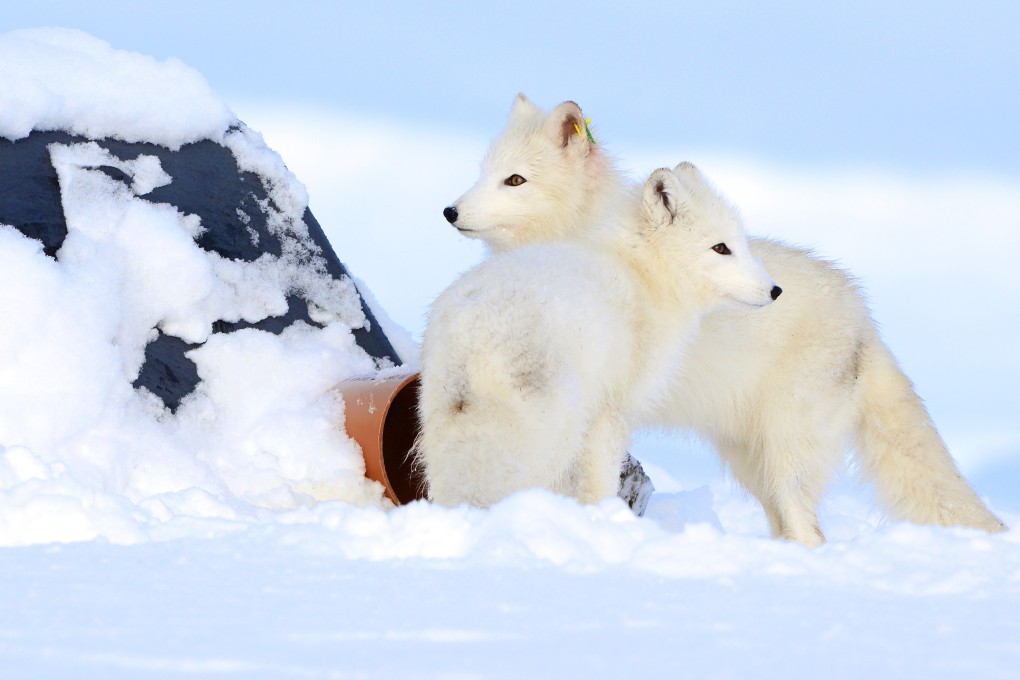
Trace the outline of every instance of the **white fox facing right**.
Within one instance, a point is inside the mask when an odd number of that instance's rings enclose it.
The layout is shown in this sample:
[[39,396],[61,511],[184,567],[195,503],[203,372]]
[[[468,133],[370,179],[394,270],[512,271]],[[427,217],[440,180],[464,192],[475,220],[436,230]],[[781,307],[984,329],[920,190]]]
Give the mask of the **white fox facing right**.
[[[1005,529],[961,475],[911,383],[882,342],[854,280],[839,268],[804,251],[765,239],[750,239],[750,249],[786,292],[774,305],[752,312],[722,308],[707,315],[684,360],[674,369],[667,397],[645,425],[693,429],[713,444],[740,484],[750,491],[763,506],[773,535],[812,546],[825,540],[817,518],[817,507],[848,446],[853,449],[859,470],[876,483],[879,498],[894,517],[922,524],[972,527],[994,532]],[[542,131],[583,122],[577,105],[566,101],[547,116],[519,94],[504,132],[492,145],[478,183],[444,214],[466,235],[484,240],[496,253],[529,243],[582,237],[587,224],[598,224],[615,215],[630,190],[600,149],[579,134],[564,149]],[[458,206],[463,203],[464,224],[458,223]]]

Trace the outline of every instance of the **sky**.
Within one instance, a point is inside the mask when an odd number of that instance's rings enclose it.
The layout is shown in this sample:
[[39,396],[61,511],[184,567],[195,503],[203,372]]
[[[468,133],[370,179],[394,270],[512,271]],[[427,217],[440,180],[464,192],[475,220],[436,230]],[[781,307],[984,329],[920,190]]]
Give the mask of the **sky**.
[[1009,1],[961,4],[946,2],[712,2],[557,3],[379,2],[375,3],[238,1],[153,3],[103,1],[6,3],[0,27],[19,28],[53,24],[80,28],[123,49],[182,59],[199,70],[228,102],[270,102],[345,111],[376,119],[401,121],[416,127],[489,135],[519,89],[541,103],[571,98],[592,110],[620,143],[652,145],[667,141],[749,155],[777,162],[828,166],[850,164],[924,172],[951,170],[1020,174],[1020,143],[1014,129],[1020,114],[1020,60],[1015,42],[1020,6]]
[[1015,350],[1020,290],[1011,253],[1020,247],[1020,52],[1014,44],[1020,4],[988,1],[966,7],[947,2],[763,3],[758,2],[582,4],[515,3],[183,2],[169,3],[105,2],[10,3],[1,14],[0,31],[49,25],[79,28],[119,48],[182,61],[199,71],[241,119],[260,132],[309,190],[311,207],[344,262],[392,319],[419,338],[431,300],[457,275],[485,256],[481,246],[454,233],[440,213],[473,183],[487,144],[499,133],[517,91],[546,108],[573,98],[593,120],[595,135],[633,179],[642,180],[653,168],[692,159],[742,211],[749,232],[805,245],[849,268],[863,283],[879,327],[967,471],[977,471],[980,461],[1014,462],[1020,453],[1020,407],[1013,388],[1020,380],[1020,355]]

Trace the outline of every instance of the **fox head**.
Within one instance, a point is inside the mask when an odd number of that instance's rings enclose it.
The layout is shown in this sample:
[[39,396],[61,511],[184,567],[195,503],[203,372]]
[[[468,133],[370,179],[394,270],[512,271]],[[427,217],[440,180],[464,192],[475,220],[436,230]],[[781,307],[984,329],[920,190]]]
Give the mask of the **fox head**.
[[483,162],[480,175],[476,183],[452,205],[443,210],[445,218],[464,235],[485,241],[493,251],[502,251],[527,243],[547,241],[578,234],[590,222],[601,201],[609,199],[605,194],[618,184],[611,162],[594,142],[579,106],[573,102],[565,101],[548,113],[535,106],[522,93],[515,100],[505,130],[492,144]]
[[658,169],[652,173],[643,188],[637,236],[650,247],[654,261],[660,269],[657,280],[673,285],[685,295],[695,293],[703,301],[758,307],[772,303],[782,292],[762,265],[750,252],[746,235],[738,214],[715,192],[695,166],[685,161],[672,170]]

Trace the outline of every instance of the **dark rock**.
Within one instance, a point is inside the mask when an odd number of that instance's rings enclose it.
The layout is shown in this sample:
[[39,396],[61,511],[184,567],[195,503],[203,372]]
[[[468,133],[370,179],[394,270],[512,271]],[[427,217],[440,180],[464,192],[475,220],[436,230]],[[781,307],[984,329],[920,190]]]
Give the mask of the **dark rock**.
[[[16,141],[0,138],[0,224],[11,225],[27,236],[42,241],[45,254],[56,259],[67,232],[57,174],[50,160],[48,145],[93,141],[119,159],[129,161],[143,155],[155,156],[172,181],[149,192],[141,200],[174,205],[181,213],[198,215],[204,230],[196,239],[197,245],[228,259],[252,261],[266,253],[279,257],[284,248],[280,238],[268,228],[264,205],[271,201],[260,175],[240,169],[230,149],[208,140],[182,146],[177,151],[149,143],[129,143],[112,139],[90,140],[63,132],[37,132]],[[155,338],[145,347],[145,361],[133,386],[149,389],[173,411],[200,381],[195,365],[184,354],[197,346],[156,329]],[[277,333],[298,321],[320,327],[310,316],[306,301],[296,294],[289,296],[287,313],[254,323],[218,321],[213,324],[213,333],[229,333],[246,327]],[[366,321],[364,327],[352,329],[356,342],[372,357],[397,364],[402,362],[363,299],[361,305]],[[340,281],[350,277],[310,211],[306,209],[302,220],[329,276]],[[131,178],[119,169],[103,165],[97,169],[113,179],[130,184]]]

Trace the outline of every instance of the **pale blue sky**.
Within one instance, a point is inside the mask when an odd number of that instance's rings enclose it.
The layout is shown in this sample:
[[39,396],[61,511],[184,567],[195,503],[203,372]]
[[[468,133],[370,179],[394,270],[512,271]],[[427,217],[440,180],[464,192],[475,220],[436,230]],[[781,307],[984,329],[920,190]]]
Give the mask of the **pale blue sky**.
[[119,47],[161,57],[176,56],[200,70],[227,101],[261,99],[343,109],[354,113],[489,135],[516,91],[524,90],[537,102],[579,101],[622,144],[647,146],[662,138],[687,140],[692,148],[710,148],[783,164],[873,167],[922,172],[947,170],[1020,176],[1020,47],[1020,4],[1009,0],[971,3],[859,1],[834,3],[721,1],[717,2],[550,3],[544,2],[329,2],[246,0],[180,0],[165,3],[55,1],[4,3],[0,30],[47,25],[78,27]]

